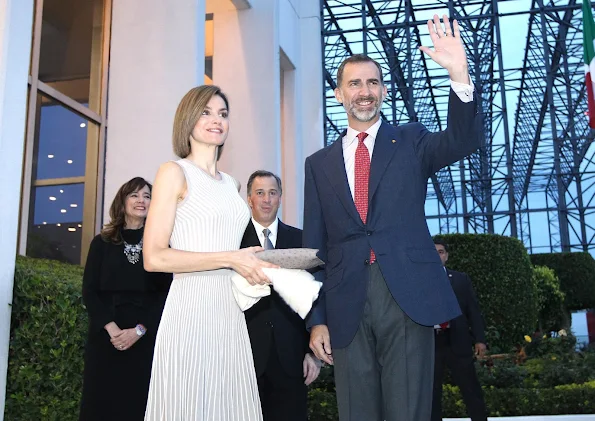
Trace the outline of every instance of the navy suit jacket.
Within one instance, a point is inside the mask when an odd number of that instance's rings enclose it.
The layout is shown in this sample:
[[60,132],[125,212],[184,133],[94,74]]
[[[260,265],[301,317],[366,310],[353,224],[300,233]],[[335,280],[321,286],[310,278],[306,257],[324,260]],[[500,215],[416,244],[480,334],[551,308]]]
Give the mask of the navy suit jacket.
[[323,283],[321,293],[307,320],[308,327],[320,324],[328,325],[333,348],[342,348],[348,345],[356,333],[366,300],[369,271],[367,259],[372,248],[391,294],[404,312],[417,323],[429,326],[453,319],[461,313],[458,303],[445,273],[426,224],[424,208],[428,178],[438,170],[455,162],[474,152],[480,146],[476,100],[464,104],[451,89],[449,100],[448,128],[442,132],[430,133],[421,123],[409,123],[395,127],[383,122],[378,131],[371,161],[369,184],[369,206],[366,225],[362,222],[354,203],[347,180],[342,149],[342,136],[333,144],[306,158],[305,169],[304,223],[303,236],[304,247],[318,249],[318,255],[325,263],[325,269],[316,275]]

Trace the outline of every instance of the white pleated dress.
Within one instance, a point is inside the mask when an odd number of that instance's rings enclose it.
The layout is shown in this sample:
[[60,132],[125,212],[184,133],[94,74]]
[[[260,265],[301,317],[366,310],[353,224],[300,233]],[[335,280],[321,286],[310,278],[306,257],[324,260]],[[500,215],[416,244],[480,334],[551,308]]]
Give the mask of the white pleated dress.
[[[262,415],[251,348],[244,315],[233,297],[231,282],[232,270],[219,270],[175,275],[164,309],[157,335],[145,421],[262,421]],[[187,185],[187,197],[178,205],[170,244],[173,249],[200,252],[212,252],[238,250],[250,216],[249,209],[238,193],[234,178],[221,172],[222,180],[216,180],[186,159],[176,163],[184,169]]]

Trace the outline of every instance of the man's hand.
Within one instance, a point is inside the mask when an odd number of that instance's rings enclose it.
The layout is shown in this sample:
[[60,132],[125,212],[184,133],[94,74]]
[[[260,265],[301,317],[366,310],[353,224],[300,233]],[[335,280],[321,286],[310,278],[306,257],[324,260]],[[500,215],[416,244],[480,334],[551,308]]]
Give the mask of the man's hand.
[[479,357],[484,357],[486,352],[487,347],[486,346],[484,343],[476,343],[475,346],[475,354]]
[[330,336],[327,325],[317,325],[311,328],[310,342],[309,345],[313,352],[316,357],[320,360],[332,365],[333,363],[332,353],[330,341]]
[[443,15],[444,29],[437,14],[435,15],[433,21],[429,19],[427,24],[432,42],[434,46],[434,51],[425,46],[421,46],[420,50],[430,57],[435,62],[447,70],[452,81],[466,84],[470,84],[467,59],[460,33],[458,22],[454,20],[452,29],[447,15]]
[[321,364],[319,360],[315,360],[314,356],[309,353],[305,355],[303,363],[303,375],[305,379],[305,385],[309,385],[316,380],[320,372]]

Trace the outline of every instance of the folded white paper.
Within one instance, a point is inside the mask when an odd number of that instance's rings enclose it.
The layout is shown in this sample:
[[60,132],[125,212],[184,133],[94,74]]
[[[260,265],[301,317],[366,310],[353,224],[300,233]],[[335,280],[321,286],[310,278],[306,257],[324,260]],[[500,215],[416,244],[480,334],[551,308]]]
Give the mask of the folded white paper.
[[[292,309],[304,319],[311,309],[313,303],[318,297],[322,283],[315,280],[311,274],[304,270],[297,269],[269,268],[264,268],[263,271],[269,278],[275,290],[288,305]],[[235,272],[232,276],[232,288],[235,299],[242,311],[246,310],[253,306],[261,298],[270,295],[271,289],[269,285],[251,285],[245,278]]]

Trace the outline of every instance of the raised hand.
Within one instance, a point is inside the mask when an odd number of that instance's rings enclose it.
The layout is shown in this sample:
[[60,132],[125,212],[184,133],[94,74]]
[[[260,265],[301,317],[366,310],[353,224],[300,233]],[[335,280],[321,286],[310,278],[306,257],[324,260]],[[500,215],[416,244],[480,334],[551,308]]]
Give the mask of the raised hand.
[[419,47],[421,51],[427,55],[434,61],[448,71],[450,77],[453,81],[466,84],[470,83],[466,53],[464,47],[460,34],[459,26],[457,20],[453,20],[453,30],[451,27],[449,19],[447,15],[443,15],[444,28],[438,15],[434,15],[434,20],[428,20],[427,25],[434,48],[433,50],[426,46]]

